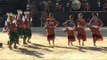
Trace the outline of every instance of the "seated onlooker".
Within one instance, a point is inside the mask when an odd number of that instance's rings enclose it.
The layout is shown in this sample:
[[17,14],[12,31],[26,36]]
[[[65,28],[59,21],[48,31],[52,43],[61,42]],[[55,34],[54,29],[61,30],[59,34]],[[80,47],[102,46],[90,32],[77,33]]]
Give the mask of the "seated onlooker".
[[56,10],[58,12],[59,12],[63,11],[63,7],[60,1],[56,3],[55,11]]
[[103,10],[106,11],[107,11],[107,0],[106,0],[104,4],[103,5]]
[[87,1],[84,5],[84,9],[85,11],[89,11],[90,9],[91,8],[89,3]]
[[64,11],[72,11],[71,5],[72,7],[71,3],[72,5],[72,1],[68,1],[66,4],[66,8],[65,6]]

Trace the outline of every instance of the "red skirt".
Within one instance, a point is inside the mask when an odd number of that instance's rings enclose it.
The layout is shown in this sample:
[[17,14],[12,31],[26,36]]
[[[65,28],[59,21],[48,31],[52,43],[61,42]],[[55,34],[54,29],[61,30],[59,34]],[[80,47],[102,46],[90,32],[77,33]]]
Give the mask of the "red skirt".
[[92,27],[91,30],[92,35],[93,39],[93,40],[102,41],[103,41],[103,38],[99,30],[99,28],[96,28]]
[[70,42],[74,42],[75,40],[75,36],[69,35],[68,38],[69,43]]
[[55,38],[55,33],[53,28],[48,28],[47,31],[47,39],[48,41],[56,39]]
[[47,34],[47,39],[48,41],[56,39],[55,38],[55,34],[49,34],[48,36]]
[[77,39],[80,40],[86,41],[86,33],[84,28],[79,27],[78,26],[76,30],[77,32]]
[[68,36],[68,40],[69,42],[73,42],[76,41],[75,38],[74,34],[74,30],[67,30],[66,32]]

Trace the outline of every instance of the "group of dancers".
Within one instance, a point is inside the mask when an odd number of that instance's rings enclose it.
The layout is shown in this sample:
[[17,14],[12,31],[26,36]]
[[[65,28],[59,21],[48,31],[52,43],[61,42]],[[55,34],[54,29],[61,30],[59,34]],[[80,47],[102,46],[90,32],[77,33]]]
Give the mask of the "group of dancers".
[[[80,47],[81,45],[84,46],[84,42],[88,39],[86,39],[86,34],[85,27],[91,28],[90,29],[92,34],[93,42],[94,46],[96,46],[96,41],[102,41],[103,39],[103,38],[99,30],[100,28],[103,24],[101,20],[100,19],[99,17],[98,19],[98,13],[92,13],[92,17],[89,23],[86,23],[86,21],[83,17],[83,13],[79,13],[78,16],[78,18],[75,22],[73,15],[69,15],[69,19],[62,24],[66,26],[66,29],[63,31],[66,33],[68,40],[68,46],[73,46],[73,43],[72,42],[76,41],[76,38],[77,37]],[[49,43],[50,46],[51,44],[50,42],[51,40],[54,47],[55,43],[54,45],[55,35],[55,31],[54,31],[56,27],[56,25],[57,27],[59,23],[58,22],[53,16],[51,13],[49,16],[50,17],[46,19],[46,23],[45,26],[47,33],[47,39]],[[76,37],[75,34],[75,32],[76,33]]]
[[32,22],[32,18],[29,11],[24,11],[24,12],[20,10],[17,10],[17,15],[16,15],[12,13],[7,13],[7,20],[5,21],[5,25],[3,29],[3,32],[7,32],[9,37],[9,39],[8,43],[7,43],[9,48],[12,49],[12,44],[14,48],[17,49],[17,44],[19,44],[19,38],[23,38],[23,44],[31,43],[30,40],[30,39],[32,35],[31,29],[30,29]]
[[[81,45],[84,46],[84,42],[88,39],[86,39],[86,34],[85,27],[91,28],[90,29],[92,34],[93,42],[94,46],[96,46],[96,41],[103,41],[103,38],[99,30],[100,28],[103,24],[101,20],[100,19],[99,17],[98,19],[98,13],[92,13],[92,17],[89,23],[87,24],[85,19],[83,17],[83,13],[78,13],[78,19],[76,20],[74,20],[74,16],[73,15],[69,15],[69,19],[62,24],[67,27],[65,28],[64,32],[66,33],[68,40],[68,46],[73,46],[73,43],[72,42],[76,41],[76,39],[77,37],[80,47]],[[4,32],[8,32],[9,38],[8,45],[11,50],[12,48],[12,44],[15,49],[17,48],[17,44],[19,44],[19,38],[23,38],[23,44],[31,43],[30,41],[32,34],[31,27],[30,29],[32,22],[32,18],[29,11],[26,11],[22,12],[21,10],[17,10],[17,15],[16,15],[12,13],[7,13],[7,20],[5,21],[5,25],[3,29]],[[49,43],[49,46],[55,46],[55,28],[58,26],[59,22],[54,18],[53,14],[49,14],[49,15],[48,19],[47,17],[45,23],[45,27],[47,34],[47,39]],[[76,32],[76,37],[75,35]],[[52,40],[52,44],[51,42]]]

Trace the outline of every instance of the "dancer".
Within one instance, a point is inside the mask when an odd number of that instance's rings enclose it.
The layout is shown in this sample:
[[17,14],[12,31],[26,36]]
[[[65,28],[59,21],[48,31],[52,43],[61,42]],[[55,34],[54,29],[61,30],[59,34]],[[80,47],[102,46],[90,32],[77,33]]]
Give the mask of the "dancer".
[[86,41],[86,35],[85,28],[86,22],[84,18],[83,20],[83,14],[81,13],[78,14],[77,24],[77,28],[76,29],[77,33],[77,37],[80,47],[81,45],[81,40],[82,42],[83,47],[84,45],[84,41]]
[[[29,44],[30,43],[32,42],[30,40],[32,35],[31,28],[30,28],[32,23],[32,19],[30,15],[30,12],[28,11],[26,11],[24,12],[25,16],[23,18],[26,20],[22,22],[24,22],[23,26],[24,24],[23,28],[24,26],[24,32],[23,30],[24,34],[23,43],[26,44],[26,39]],[[27,40],[27,39],[28,39],[29,40]]]
[[73,46],[72,42],[76,41],[75,40],[74,32],[75,30],[75,22],[73,20],[73,16],[71,14],[69,17],[69,20],[68,20],[62,24],[65,25],[66,25],[66,30],[63,32],[66,32],[68,37],[68,46],[72,45]]
[[10,13],[6,14],[8,15],[7,21],[5,22],[5,26],[3,30],[4,32],[8,32],[9,36],[9,44],[8,45],[11,50],[12,48],[12,44],[14,44],[14,47],[16,50],[17,46],[16,45],[18,37],[17,26],[15,17],[12,13],[8,14]]
[[100,19],[99,17],[98,19],[98,13],[93,13],[92,16],[93,16],[89,23],[92,35],[93,39],[93,43],[95,47],[96,45],[96,41],[103,41],[103,38],[99,30],[100,28],[103,24],[101,20]]
[[47,39],[49,43],[49,45],[51,45],[50,41],[52,40],[53,46],[56,44],[54,44],[55,34],[55,29],[58,25],[59,24],[57,20],[54,18],[52,14],[49,14],[49,18],[46,19],[46,23],[45,26],[47,34]]
[[[23,29],[22,24],[23,20],[22,22],[22,15],[23,17],[22,13],[24,13],[20,10],[17,10],[17,14],[18,13],[16,17],[17,23],[17,29],[19,36],[20,37],[23,38]],[[17,44],[19,44],[19,37],[18,39]]]

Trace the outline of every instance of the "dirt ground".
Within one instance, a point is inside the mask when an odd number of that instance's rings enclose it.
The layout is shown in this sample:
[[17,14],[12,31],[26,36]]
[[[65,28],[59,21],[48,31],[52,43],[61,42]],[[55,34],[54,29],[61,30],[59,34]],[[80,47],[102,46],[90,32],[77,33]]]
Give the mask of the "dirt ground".
[[0,60],[107,60],[107,35],[106,31],[107,33],[107,28],[105,27],[100,29],[104,39],[104,41],[98,41],[97,44],[98,47],[94,47],[93,44],[93,42],[91,36],[90,30],[87,28],[86,27],[87,37],[87,41],[85,42],[85,46],[80,46],[78,45],[78,41],[76,41],[72,44],[74,44],[74,46],[68,47],[67,44],[67,38],[64,32],[63,33],[64,28],[62,27],[58,27],[56,30],[56,34],[55,45],[57,46],[53,47],[49,47],[48,44],[46,37],[46,33],[44,28],[36,27],[34,28],[32,28],[33,34],[31,40],[32,43],[27,45],[23,45],[22,43],[22,39],[20,39],[20,45],[18,45],[18,49],[16,49],[10,50],[6,44],[8,40],[8,36],[7,34],[2,32],[2,28],[0,28],[0,43],[3,43],[3,48],[0,48]]

